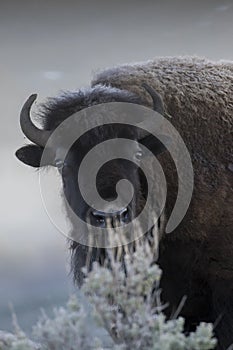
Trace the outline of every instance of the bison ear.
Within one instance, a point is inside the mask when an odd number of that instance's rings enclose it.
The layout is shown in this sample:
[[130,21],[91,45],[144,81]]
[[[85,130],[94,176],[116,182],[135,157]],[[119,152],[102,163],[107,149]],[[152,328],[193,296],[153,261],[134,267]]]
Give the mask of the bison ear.
[[166,145],[170,144],[169,143],[169,138],[164,136],[160,138],[163,140],[161,141],[157,138],[154,136],[149,134],[140,139],[139,142],[145,146],[147,148],[155,155],[157,155],[167,151]]
[[43,147],[42,147],[35,145],[27,145],[17,150],[15,154],[18,159],[24,163],[30,166],[39,168],[43,151],[44,150]]

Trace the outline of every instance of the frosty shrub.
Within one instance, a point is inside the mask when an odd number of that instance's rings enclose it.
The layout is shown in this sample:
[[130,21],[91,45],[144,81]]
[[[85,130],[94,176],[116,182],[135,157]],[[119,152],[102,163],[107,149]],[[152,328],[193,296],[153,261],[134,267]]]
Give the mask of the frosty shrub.
[[128,251],[124,254],[123,265],[120,259],[114,258],[114,251],[109,251],[108,254],[111,264],[111,270],[105,267],[101,267],[98,263],[95,263],[91,272],[87,273],[85,283],[82,288],[85,294],[91,303],[95,307],[97,322],[107,330],[114,342],[114,349],[119,349],[124,350],[128,349],[173,350],[200,350],[215,349],[216,341],[213,337],[213,329],[211,324],[202,323],[197,327],[196,331],[187,336],[183,334],[184,324],[184,319],[181,317],[175,319],[167,320],[163,312],[166,305],[161,305],[159,284],[161,276],[161,269],[153,262],[154,258],[153,250],[145,240],[142,244],[138,242],[132,253]]
[[134,349],[153,350],[207,350],[215,348],[216,341],[213,337],[213,328],[211,324],[201,323],[194,332],[187,335],[183,334],[185,320],[181,317],[167,320],[163,312],[166,305],[161,305],[159,284],[161,275],[161,271],[154,261],[154,254],[149,243],[145,242],[134,244],[131,252],[126,247],[116,250],[108,250],[106,263],[104,267],[95,261],[91,273],[84,269],[86,277],[78,297],[71,297],[66,307],[61,307],[54,310],[54,315],[51,319],[44,313],[38,323],[34,326],[33,331],[34,336],[39,345],[31,342],[23,333],[18,330],[15,335],[5,335],[5,342],[3,339],[5,334],[0,335],[0,350],[76,350],[103,349],[126,350]]

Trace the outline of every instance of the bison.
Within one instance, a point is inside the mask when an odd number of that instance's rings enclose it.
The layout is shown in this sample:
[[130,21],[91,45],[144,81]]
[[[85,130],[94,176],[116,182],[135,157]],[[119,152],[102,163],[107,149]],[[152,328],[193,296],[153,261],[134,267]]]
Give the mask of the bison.
[[[38,129],[33,123],[30,116],[30,110],[36,96],[32,95],[25,104],[21,112],[21,127],[25,136],[34,143],[19,149],[16,154],[21,161],[33,167],[39,167],[43,151],[50,135],[61,123],[74,113],[91,106],[111,102],[124,102],[141,105],[151,108],[167,117],[183,138],[191,157],[194,170],[194,187],[193,196],[188,211],[181,224],[170,234],[165,234],[164,229],[176,200],[177,192],[177,176],[171,156],[157,138],[151,140],[149,135],[141,135],[137,129],[119,125],[112,128],[99,127],[94,129],[91,134],[83,135],[71,148],[62,164],[56,158],[56,149],[47,165],[58,167],[62,177],[65,195],[70,205],[77,214],[84,219],[89,218],[95,226],[104,226],[106,222],[106,214],[94,211],[86,204],[80,193],[75,174],[85,154],[97,144],[107,139],[122,137],[138,141],[151,149],[158,159],[165,173],[168,189],[165,209],[157,223],[160,238],[158,263],[163,271],[161,284],[164,300],[169,300],[170,304],[166,314],[170,315],[175,310],[183,296],[188,296],[181,313],[186,319],[186,327],[189,332],[201,321],[215,322],[216,332],[219,342],[218,349],[226,349],[233,341],[233,258],[232,203],[232,125],[233,103],[233,62],[214,62],[194,57],[172,58],[159,58],[146,62],[123,65],[102,71],[95,76],[90,87],[73,92],[67,92],[56,98],[49,99],[40,109],[38,113],[43,129]],[[136,195],[132,203],[117,214],[122,224],[129,222],[133,217],[137,216],[144,204],[147,193],[146,182],[141,169],[127,160],[115,159],[103,166],[98,174],[97,187],[101,196],[110,202],[116,196],[115,187],[117,182],[124,177],[134,185]],[[74,241],[71,245],[73,252],[72,264],[76,281],[82,283],[81,267],[85,264],[88,248]],[[98,259],[105,254],[103,248],[92,250],[92,260]],[[142,155],[141,149],[134,149],[134,153],[139,159]],[[155,183],[157,174],[151,173]]]

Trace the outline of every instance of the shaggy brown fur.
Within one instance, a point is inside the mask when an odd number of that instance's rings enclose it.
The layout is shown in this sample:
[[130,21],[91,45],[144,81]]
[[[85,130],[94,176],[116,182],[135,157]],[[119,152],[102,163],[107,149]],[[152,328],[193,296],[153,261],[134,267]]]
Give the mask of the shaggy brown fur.
[[[233,340],[233,219],[232,174],[233,162],[232,153],[233,79],[233,62],[212,62],[205,59],[195,58],[159,58],[152,61],[121,66],[98,73],[94,79],[91,85],[102,84],[134,92],[142,98],[146,106],[152,106],[152,102],[142,85],[144,81],[162,95],[166,111],[171,117],[171,122],[181,135],[190,153],[193,163],[195,180],[193,198],[187,214],[182,223],[174,232],[162,238],[159,261],[164,272],[162,284],[165,298],[170,301],[173,306],[177,305],[183,295],[187,293],[188,299],[182,313],[190,320],[191,325],[201,320],[214,321],[219,317],[216,331],[219,338],[219,349],[225,349]],[[167,208],[168,216],[175,201],[177,190],[176,178],[171,160],[168,154],[159,157],[168,180],[168,203]]]
[[[162,234],[160,245],[159,263],[163,269],[162,285],[164,301],[170,301],[170,307],[167,311],[169,316],[176,308],[183,296],[188,295],[182,314],[187,320],[187,330],[192,330],[199,321],[216,322],[216,331],[219,341],[218,349],[226,349],[229,344],[233,343],[233,271],[232,174],[233,170],[232,147],[233,81],[233,62],[220,62],[216,63],[197,58],[161,58],[149,62],[119,66],[97,74],[92,83],[93,87],[73,92],[68,92],[54,99],[50,99],[43,107],[39,117],[45,130],[53,130],[64,120],[74,113],[93,105],[109,102],[127,102],[152,106],[152,101],[141,83],[146,83],[162,95],[167,114],[173,116],[170,120],[182,137],[190,153],[193,163],[195,179],[193,198],[186,216],[174,232],[168,235]],[[91,145],[89,140],[101,142],[103,135],[98,131],[95,138],[86,139],[77,152],[72,152],[63,165],[62,174],[65,194],[79,214],[84,215],[87,211],[87,204],[82,200],[77,187],[76,174],[73,170],[79,162],[80,152],[86,153]],[[177,194],[177,173],[169,152],[156,152],[166,175],[168,190],[166,206],[166,216],[168,219],[175,203]],[[20,149],[15,153],[19,159],[30,166],[39,167],[43,149],[40,145],[31,144]],[[87,254],[86,247],[74,242],[73,255],[74,276],[78,281],[81,268],[85,263]],[[129,174],[138,189],[144,188],[139,177],[133,176],[127,164],[123,170],[118,167],[111,167],[111,171],[103,179],[114,177],[117,181],[119,175],[126,179]],[[153,177],[155,190],[155,201],[157,190],[160,185],[156,179],[156,174],[150,173]],[[53,155],[47,165],[57,166]],[[111,130],[111,136],[119,137],[119,133],[114,135]],[[136,191],[142,195],[141,190]],[[93,255],[93,261],[97,258]]]

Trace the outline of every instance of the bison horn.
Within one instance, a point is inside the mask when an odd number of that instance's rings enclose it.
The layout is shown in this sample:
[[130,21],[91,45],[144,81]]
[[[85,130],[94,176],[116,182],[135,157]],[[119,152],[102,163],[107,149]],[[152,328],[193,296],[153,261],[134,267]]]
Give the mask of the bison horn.
[[153,108],[154,110],[162,115],[164,115],[164,107],[162,99],[160,95],[150,86],[146,83],[143,83],[142,86],[150,95],[153,101]]
[[37,94],[32,94],[27,100],[24,104],[21,111],[20,116],[20,125],[23,132],[28,139],[34,143],[40,146],[45,146],[52,132],[47,130],[42,130],[36,127],[31,120],[30,113],[31,107],[37,97]]

